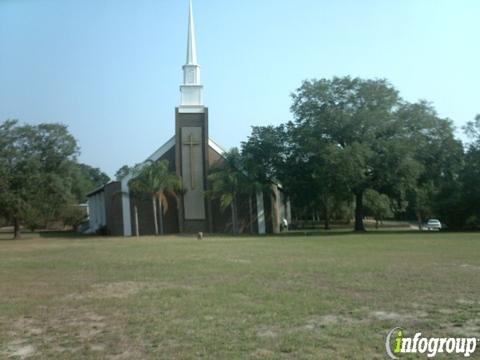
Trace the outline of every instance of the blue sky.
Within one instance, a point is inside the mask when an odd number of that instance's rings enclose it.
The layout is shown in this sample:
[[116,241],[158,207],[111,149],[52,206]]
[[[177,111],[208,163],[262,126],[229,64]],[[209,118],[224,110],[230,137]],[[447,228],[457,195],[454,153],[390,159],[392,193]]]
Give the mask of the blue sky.
[[[244,0],[240,1],[194,0],[199,60],[205,87],[204,98],[210,112],[210,136],[225,148],[239,145],[249,134],[251,125],[277,124],[290,120],[290,93],[300,86],[303,79],[350,75],[368,78],[388,78],[400,91],[402,96],[409,101],[424,99],[431,101],[442,116],[451,118],[459,128],[480,112],[480,0],[294,0]],[[174,134],[174,109],[179,103],[179,88],[182,78],[181,67],[185,61],[188,0],[0,0],[0,120],[15,118],[27,123],[58,122],[66,124],[77,139],[81,148],[80,161],[99,167],[112,176],[122,164],[132,165],[145,159]]]

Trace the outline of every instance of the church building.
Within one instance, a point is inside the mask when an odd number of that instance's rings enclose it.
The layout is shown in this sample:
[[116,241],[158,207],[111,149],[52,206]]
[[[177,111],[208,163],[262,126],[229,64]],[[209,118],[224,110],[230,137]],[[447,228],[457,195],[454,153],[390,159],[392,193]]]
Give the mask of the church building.
[[[183,68],[183,83],[180,87],[181,97],[180,104],[175,111],[175,135],[150,156],[145,162],[168,160],[170,168],[181,179],[183,188],[180,194],[167,196],[168,206],[164,215],[157,212],[157,216],[162,216],[162,222],[165,234],[186,233],[231,233],[233,225],[232,213],[229,208],[222,211],[218,200],[209,199],[205,194],[209,187],[208,174],[211,167],[220,164],[223,160],[223,151],[209,136],[209,116],[208,109],[203,103],[200,69],[197,59],[194,19],[191,0],[190,3],[186,62]],[[132,179],[132,175],[128,175],[119,181],[109,183],[88,194],[90,232],[100,232],[116,236],[151,235],[155,233],[154,224],[154,213],[151,200],[142,200],[134,197],[129,188],[129,183]],[[238,232],[261,234],[280,232],[280,222],[285,218],[290,223],[290,207],[279,185],[271,184],[271,191],[238,196],[237,200],[236,221]]]

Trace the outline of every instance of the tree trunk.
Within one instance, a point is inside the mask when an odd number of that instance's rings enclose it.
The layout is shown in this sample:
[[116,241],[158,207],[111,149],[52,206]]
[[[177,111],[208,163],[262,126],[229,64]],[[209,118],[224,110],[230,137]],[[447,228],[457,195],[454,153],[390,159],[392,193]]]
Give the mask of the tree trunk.
[[330,216],[328,206],[328,201],[325,196],[324,199],[324,230],[330,230],[330,225],[329,218]]
[[363,219],[363,191],[358,191],[360,192],[355,193],[356,204],[355,211],[355,225],[354,230],[357,232],[364,232],[366,231],[364,226]]
[[140,236],[139,232],[139,228],[138,213],[138,208],[136,204],[134,207],[134,211],[135,227],[136,237],[138,237]]
[[252,196],[250,193],[249,198],[249,205],[250,223],[250,233],[252,234],[254,233],[253,222],[253,207],[252,200]]
[[164,231],[163,216],[163,207],[161,199],[159,199],[159,215],[160,233],[162,235],[164,235]]
[[330,227],[329,217],[327,216],[325,216],[324,223],[324,230],[328,230],[332,229]]
[[22,237],[21,236],[20,225],[17,217],[14,217],[14,239],[18,239]]
[[422,213],[418,210],[416,210],[416,215],[418,223],[419,229],[421,232],[423,229],[423,222],[421,214]]
[[154,196],[152,196],[153,215],[154,218],[155,234],[156,235],[160,234],[159,233],[158,228],[158,218],[157,214],[156,197]]

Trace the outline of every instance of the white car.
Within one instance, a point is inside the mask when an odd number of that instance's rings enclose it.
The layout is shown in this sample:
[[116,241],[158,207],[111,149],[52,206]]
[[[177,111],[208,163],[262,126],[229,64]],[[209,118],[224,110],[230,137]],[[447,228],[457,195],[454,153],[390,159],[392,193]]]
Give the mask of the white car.
[[426,230],[438,230],[438,231],[442,229],[442,225],[440,221],[436,219],[431,219],[429,220],[428,220],[425,227],[428,229]]

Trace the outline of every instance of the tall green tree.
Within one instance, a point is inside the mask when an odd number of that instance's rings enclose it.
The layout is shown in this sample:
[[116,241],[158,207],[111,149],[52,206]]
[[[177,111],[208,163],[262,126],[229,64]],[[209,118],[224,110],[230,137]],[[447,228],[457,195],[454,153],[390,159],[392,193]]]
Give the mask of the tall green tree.
[[299,126],[289,122],[287,134],[288,142],[284,165],[280,175],[282,183],[287,190],[296,207],[301,206],[309,210],[314,214],[319,212],[323,215],[325,229],[330,230],[330,220],[335,210],[341,203],[349,201],[351,197],[343,172],[341,150],[336,146],[327,141],[318,138],[312,128]]
[[21,125],[15,120],[8,120],[0,124],[0,214],[14,223],[14,238],[20,237],[20,225],[26,221],[35,222],[52,220],[61,216],[63,209],[75,201],[71,191],[72,187],[72,166],[78,153],[78,148],[75,140],[64,125],[56,124]]
[[459,211],[458,203],[461,192],[458,176],[463,166],[463,144],[455,138],[452,120],[440,118],[433,107],[424,100],[417,103],[402,102],[397,111],[399,122],[408,136],[414,152],[414,159],[422,165],[422,170],[414,187],[409,188],[407,196],[409,202],[408,213],[414,213],[421,229],[424,219],[430,217],[440,217],[452,227],[457,226],[462,216]]
[[[163,216],[168,209],[168,203],[167,194],[170,193],[175,195],[177,190],[181,189],[181,182],[177,175],[169,169],[169,163],[167,160],[157,161],[158,162],[151,161],[141,165],[137,165],[133,171],[134,178],[130,183],[130,188],[135,192],[144,193],[149,195],[151,199],[154,220],[155,234],[159,235],[159,228],[162,235],[164,234]],[[157,212],[157,201],[159,210]]]
[[464,129],[471,141],[468,147],[465,157],[465,165],[461,174],[462,192],[463,197],[462,200],[463,209],[465,212],[465,226],[471,229],[480,229],[480,189],[479,185],[480,173],[480,115],[477,115],[474,121],[469,122]]
[[[276,127],[274,126],[258,126],[252,128],[252,132],[247,141],[242,142],[241,152],[237,166],[245,176],[239,178],[244,180],[242,185],[243,193],[249,195],[249,206],[252,219],[252,203],[254,194],[260,191],[264,194],[267,194],[274,198],[276,194],[272,187],[273,184],[282,184],[284,193],[288,196],[288,188],[284,186],[283,182],[286,174],[286,162],[288,150],[288,133],[284,125]],[[251,232],[253,232],[253,221],[251,218]]]
[[278,181],[281,176],[281,172],[284,168],[286,154],[287,136],[284,126],[258,126],[252,128],[252,132],[247,141],[242,142],[241,153],[243,166],[252,178],[256,179],[260,183],[265,184]]
[[364,212],[363,203],[365,190],[371,189],[387,194],[392,198],[402,199],[409,187],[413,186],[422,166],[415,160],[408,137],[397,117],[396,113],[400,100],[397,90],[385,80],[364,80],[356,78],[339,78],[305,81],[293,95],[293,104],[291,108],[295,118],[295,126],[311,136],[313,141],[325,142],[337,149],[338,167],[325,169],[325,171],[340,172],[355,200],[355,231],[366,231],[363,222]]

